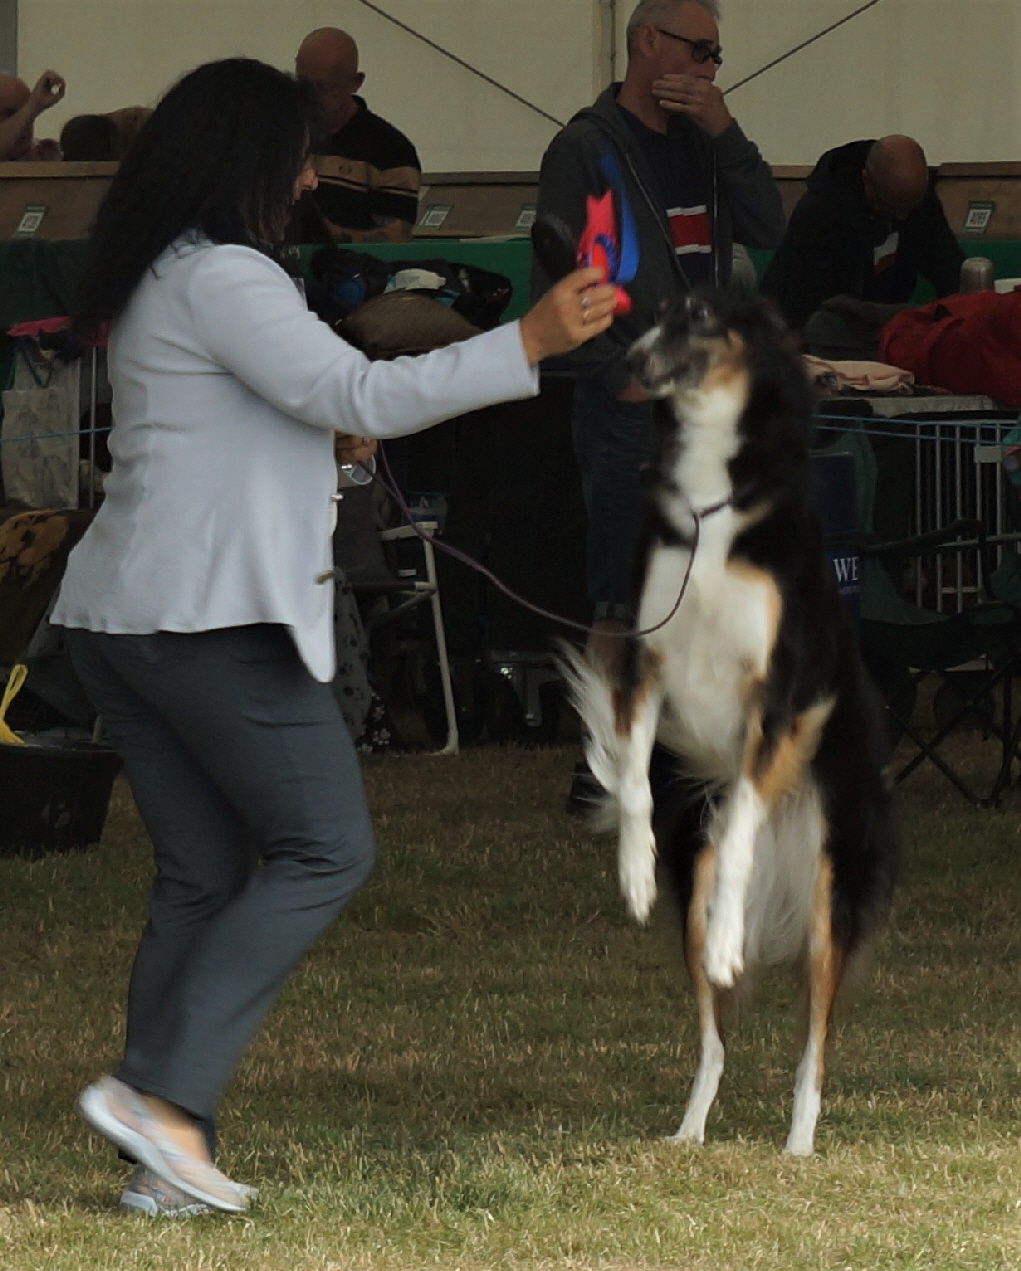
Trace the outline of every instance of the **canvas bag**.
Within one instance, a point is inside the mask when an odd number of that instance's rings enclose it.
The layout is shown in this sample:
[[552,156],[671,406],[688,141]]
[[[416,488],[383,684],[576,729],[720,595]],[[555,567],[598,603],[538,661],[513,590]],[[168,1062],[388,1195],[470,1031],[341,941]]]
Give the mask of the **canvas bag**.
[[2,393],[3,418],[0,427],[0,467],[5,501],[35,508],[77,508],[79,500],[79,424],[80,360],[70,361],[40,351],[34,340],[18,338],[12,385]]

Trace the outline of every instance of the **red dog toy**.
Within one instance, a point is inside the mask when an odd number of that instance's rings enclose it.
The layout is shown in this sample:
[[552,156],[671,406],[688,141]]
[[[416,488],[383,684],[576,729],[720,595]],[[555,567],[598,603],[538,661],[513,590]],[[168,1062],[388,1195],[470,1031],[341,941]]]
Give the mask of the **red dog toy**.
[[[577,256],[579,266],[596,266],[602,271],[603,281],[615,282],[620,276],[620,255],[617,245],[616,229],[612,190],[607,190],[601,197],[586,196],[586,223],[579,240]],[[630,295],[617,282],[614,312],[619,315],[628,313],[632,307]]]

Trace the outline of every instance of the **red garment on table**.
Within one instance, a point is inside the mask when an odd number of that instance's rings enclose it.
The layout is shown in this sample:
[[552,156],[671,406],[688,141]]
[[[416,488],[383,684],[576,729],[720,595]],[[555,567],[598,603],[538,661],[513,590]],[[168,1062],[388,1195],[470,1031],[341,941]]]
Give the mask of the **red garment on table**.
[[1021,290],[1002,294],[987,292],[948,296],[925,305],[900,312],[883,327],[880,340],[880,359],[913,372],[916,382],[943,388],[959,394],[985,394],[1010,407],[1021,406]]
[[[7,334],[13,338],[28,338],[37,339],[41,336],[56,335],[70,328],[71,322],[70,317],[62,316],[19,323],[7,329]],[[109,323],[104,321],[99,327],[96,336],[92,339],[81,342],[84,347],[106,347]]]

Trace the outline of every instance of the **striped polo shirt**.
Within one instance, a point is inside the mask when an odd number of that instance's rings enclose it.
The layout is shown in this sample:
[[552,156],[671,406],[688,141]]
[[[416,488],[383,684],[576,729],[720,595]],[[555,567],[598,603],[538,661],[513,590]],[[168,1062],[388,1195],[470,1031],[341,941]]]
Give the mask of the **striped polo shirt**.
[[333,229],[363,232],[377,228],[379,220],[396,220],[412,224],[416,221],[418,197],[421,181],[421,166],[414,146],[398,129],[368,109],[363,99],[356,97],[358,109],[351,119],[319,148],[314,162],[320,183],[312,198]]

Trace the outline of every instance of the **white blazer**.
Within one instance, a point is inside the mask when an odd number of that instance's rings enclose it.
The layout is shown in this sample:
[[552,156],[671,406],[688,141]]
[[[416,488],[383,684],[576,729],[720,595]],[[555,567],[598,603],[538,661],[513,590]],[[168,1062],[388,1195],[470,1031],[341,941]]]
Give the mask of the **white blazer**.
[[277,264],[253,248],[179,241],[155,263],[112,328],[108,353],[114,421],[109,443],[113,462],[102,505],[83,539],[71,553],[51,622],[108,633],[186,632],[266,622],[287,626],[311,675],[324,682],[333,677],[332,586],[316,579],[331,567],[330,540],[336,482],[333,431],[382,438],[405,435],[496,402],[533,396],[538,390],[538,372],[528,365],[516,322],[419,357],[372,362],[338,337],[308,309],[294,282]]

